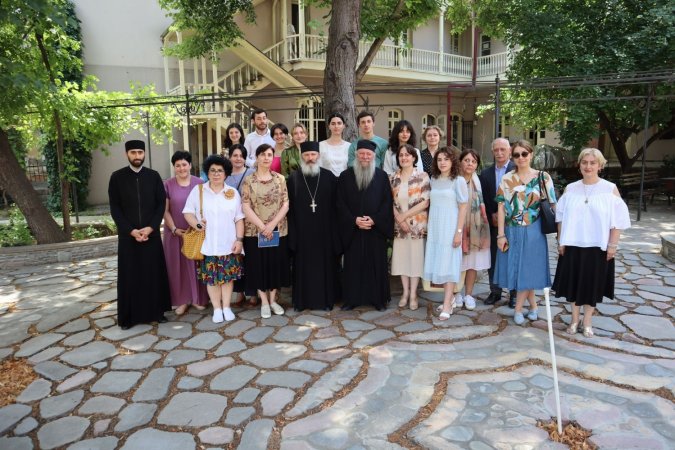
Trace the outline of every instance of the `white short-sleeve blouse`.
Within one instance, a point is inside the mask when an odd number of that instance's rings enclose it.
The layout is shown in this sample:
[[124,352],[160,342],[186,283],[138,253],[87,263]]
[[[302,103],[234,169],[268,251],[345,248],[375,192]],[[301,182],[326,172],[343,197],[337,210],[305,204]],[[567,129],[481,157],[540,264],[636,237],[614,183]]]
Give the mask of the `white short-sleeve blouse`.
[[590,185],[584,185],[581,180],[568,185],[564,193],[560,198],[556,206],[556,222],[562,222],[559,243],[564,246],[589,247],[598,247],[606,251],[609,238],[610,230],[615,228],[622,230],[631,227],[628,209],[624,201],[614,193],[616,186],[612,183],[601,178],[597,183]]
[[[203,213],[206,220],[206,230],[205,239],[201,250],[202,254],[209,256],[225,256],[231,254],[233,245],[236,240],[236,222],[244,219],[244,213],[242,212],[241,199],[237,190],[231,186],[225,185],[223,189],[218,192],[213,191],[208,182],[203,185]],[[199,206],[199,187],[195,186],[189,195],[182,213],[193,213],[200,221]]]

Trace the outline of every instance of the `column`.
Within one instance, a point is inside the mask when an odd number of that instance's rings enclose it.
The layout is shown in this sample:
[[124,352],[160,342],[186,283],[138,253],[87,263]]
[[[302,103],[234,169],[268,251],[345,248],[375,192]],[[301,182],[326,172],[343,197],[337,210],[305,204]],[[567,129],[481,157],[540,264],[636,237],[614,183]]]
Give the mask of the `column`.
[[305,13],[304,4],[303,0],[299,0],[299,10],[298,17],[299,25],[299,30],[296,31],[299,33],[299,58],[306,58],[306,52],[305,29]]
[[440,13],[439,20],[439,26],[438,46],[439,52],[439,72],[443,72],[444,48],[444,24],[445,8],[442,8]]
[[287,33],[288,23],[288,10],[287,12],[288,5],[287,0],[281,0],[281,33],[283,45],[283,62],[287,61],[289,58]]

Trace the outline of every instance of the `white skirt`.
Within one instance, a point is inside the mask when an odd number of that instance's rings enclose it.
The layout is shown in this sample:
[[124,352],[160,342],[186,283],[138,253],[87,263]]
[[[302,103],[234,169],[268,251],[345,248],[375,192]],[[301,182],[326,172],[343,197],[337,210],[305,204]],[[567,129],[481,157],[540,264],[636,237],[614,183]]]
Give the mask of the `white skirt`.
[[486,270],[490,268],[491,264],[491,260],[490,249],[488,248],[482,250],[470,252],[469,254],[463,254],[461,267],[461,271],[469,270],[470,269],[479,271],[480,270]]

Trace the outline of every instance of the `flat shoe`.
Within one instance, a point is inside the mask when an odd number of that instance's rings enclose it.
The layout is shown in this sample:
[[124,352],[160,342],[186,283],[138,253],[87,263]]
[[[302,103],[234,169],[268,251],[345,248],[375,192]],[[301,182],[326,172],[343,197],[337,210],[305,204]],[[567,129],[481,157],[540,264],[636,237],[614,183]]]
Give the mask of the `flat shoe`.
[[188,304],[185,304],[181,305],[175,309],[175,314],[178,316],[185,314],[189,306]]
[[538,320],[538,310],[536,309],[532,309],[534,310],[530,310],[527,316],[527,317],[530,321],[534,321]]
[[271,310],[269,305],[262,305],[261,308],[261,317],[264,318],[270,318],[271,316]]
[[584,337],[589,338],[593,337],[594,335],[594,333],[592,327],[588,326],[590,327],[583,327],[583,333]]
[[284,313],[284,309],[277,303],[275,302],[270,304],[270,307],[273,313],[277,315],[283,315]]
[[571,335],[575,335],[578,331],[579,322],[577,322],[567,327],[566,332]]
[[411,298],[410,300],[410,304],[409,309],[415,311],[413,310],[417,310],[419,306],[417,298]]
[[223,314],[225,321],[231,321],[235,319],[235,315],[231,309],[232,308],[223,308]]
[[408,301],[407,297],[402,296],[398,304],[398,307],[403,308],[407,305]]
[[197,310],[202,311],[203,311],[207,308],[204,306],[194,304],[191,306],[194,306]]

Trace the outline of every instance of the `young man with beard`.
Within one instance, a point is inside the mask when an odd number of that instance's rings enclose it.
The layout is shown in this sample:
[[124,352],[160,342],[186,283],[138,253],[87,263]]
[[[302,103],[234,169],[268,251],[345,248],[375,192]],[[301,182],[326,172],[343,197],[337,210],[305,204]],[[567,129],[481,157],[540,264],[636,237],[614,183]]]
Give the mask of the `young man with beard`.
[[161,177],[155,170],[143,168],[145,143],[139,140],[132,140],[125,143],[126,154],[129,161],[129,166],[116,171],[111,175],[108,191],[111,215],[118,229],[118,279],[117,284],[118,324],[123,330],[140,323],[156,322],[167,322],[163,312],[171,309],[168,280],[160,232],[160,228],[166,205],[166,195]]
[[394,225],[393,212],[393,201],[390,184],[386,173],[375,165],[376,143],[366,140],[359,140],[357,144],[356,159],[353,166],[342,172],[338,180],[337,203],[339,234],[344,255],[343,286],[344,310],[349,310],[362,305],[371,305],[380,310],[384,310],[390,299],[389,279],[387,257],[387,241],[393,238]]
[[288,213],[289,235],[289,247],[294,253],[292,302],[296,311],[307,309],[322,309],[328,311],[332,309],[336,298],[337,288],[337,256],[339,252],[335,221],[335,200],[337,179],[332,172],[319,166],[319,142],[308,141],[300,144],[300,170],[292,171],[287,181],[290,208]]
[[251,115],[251,120],[254,126],[254,131],[247,135],[244,141],[244,145],[247,151],[246,166],[249,167],[254,167],[256,159],[256,149],[263,144],[268,144],[274,147],[275,143],[270,133],[266,111],[258,108],[253,111]]

